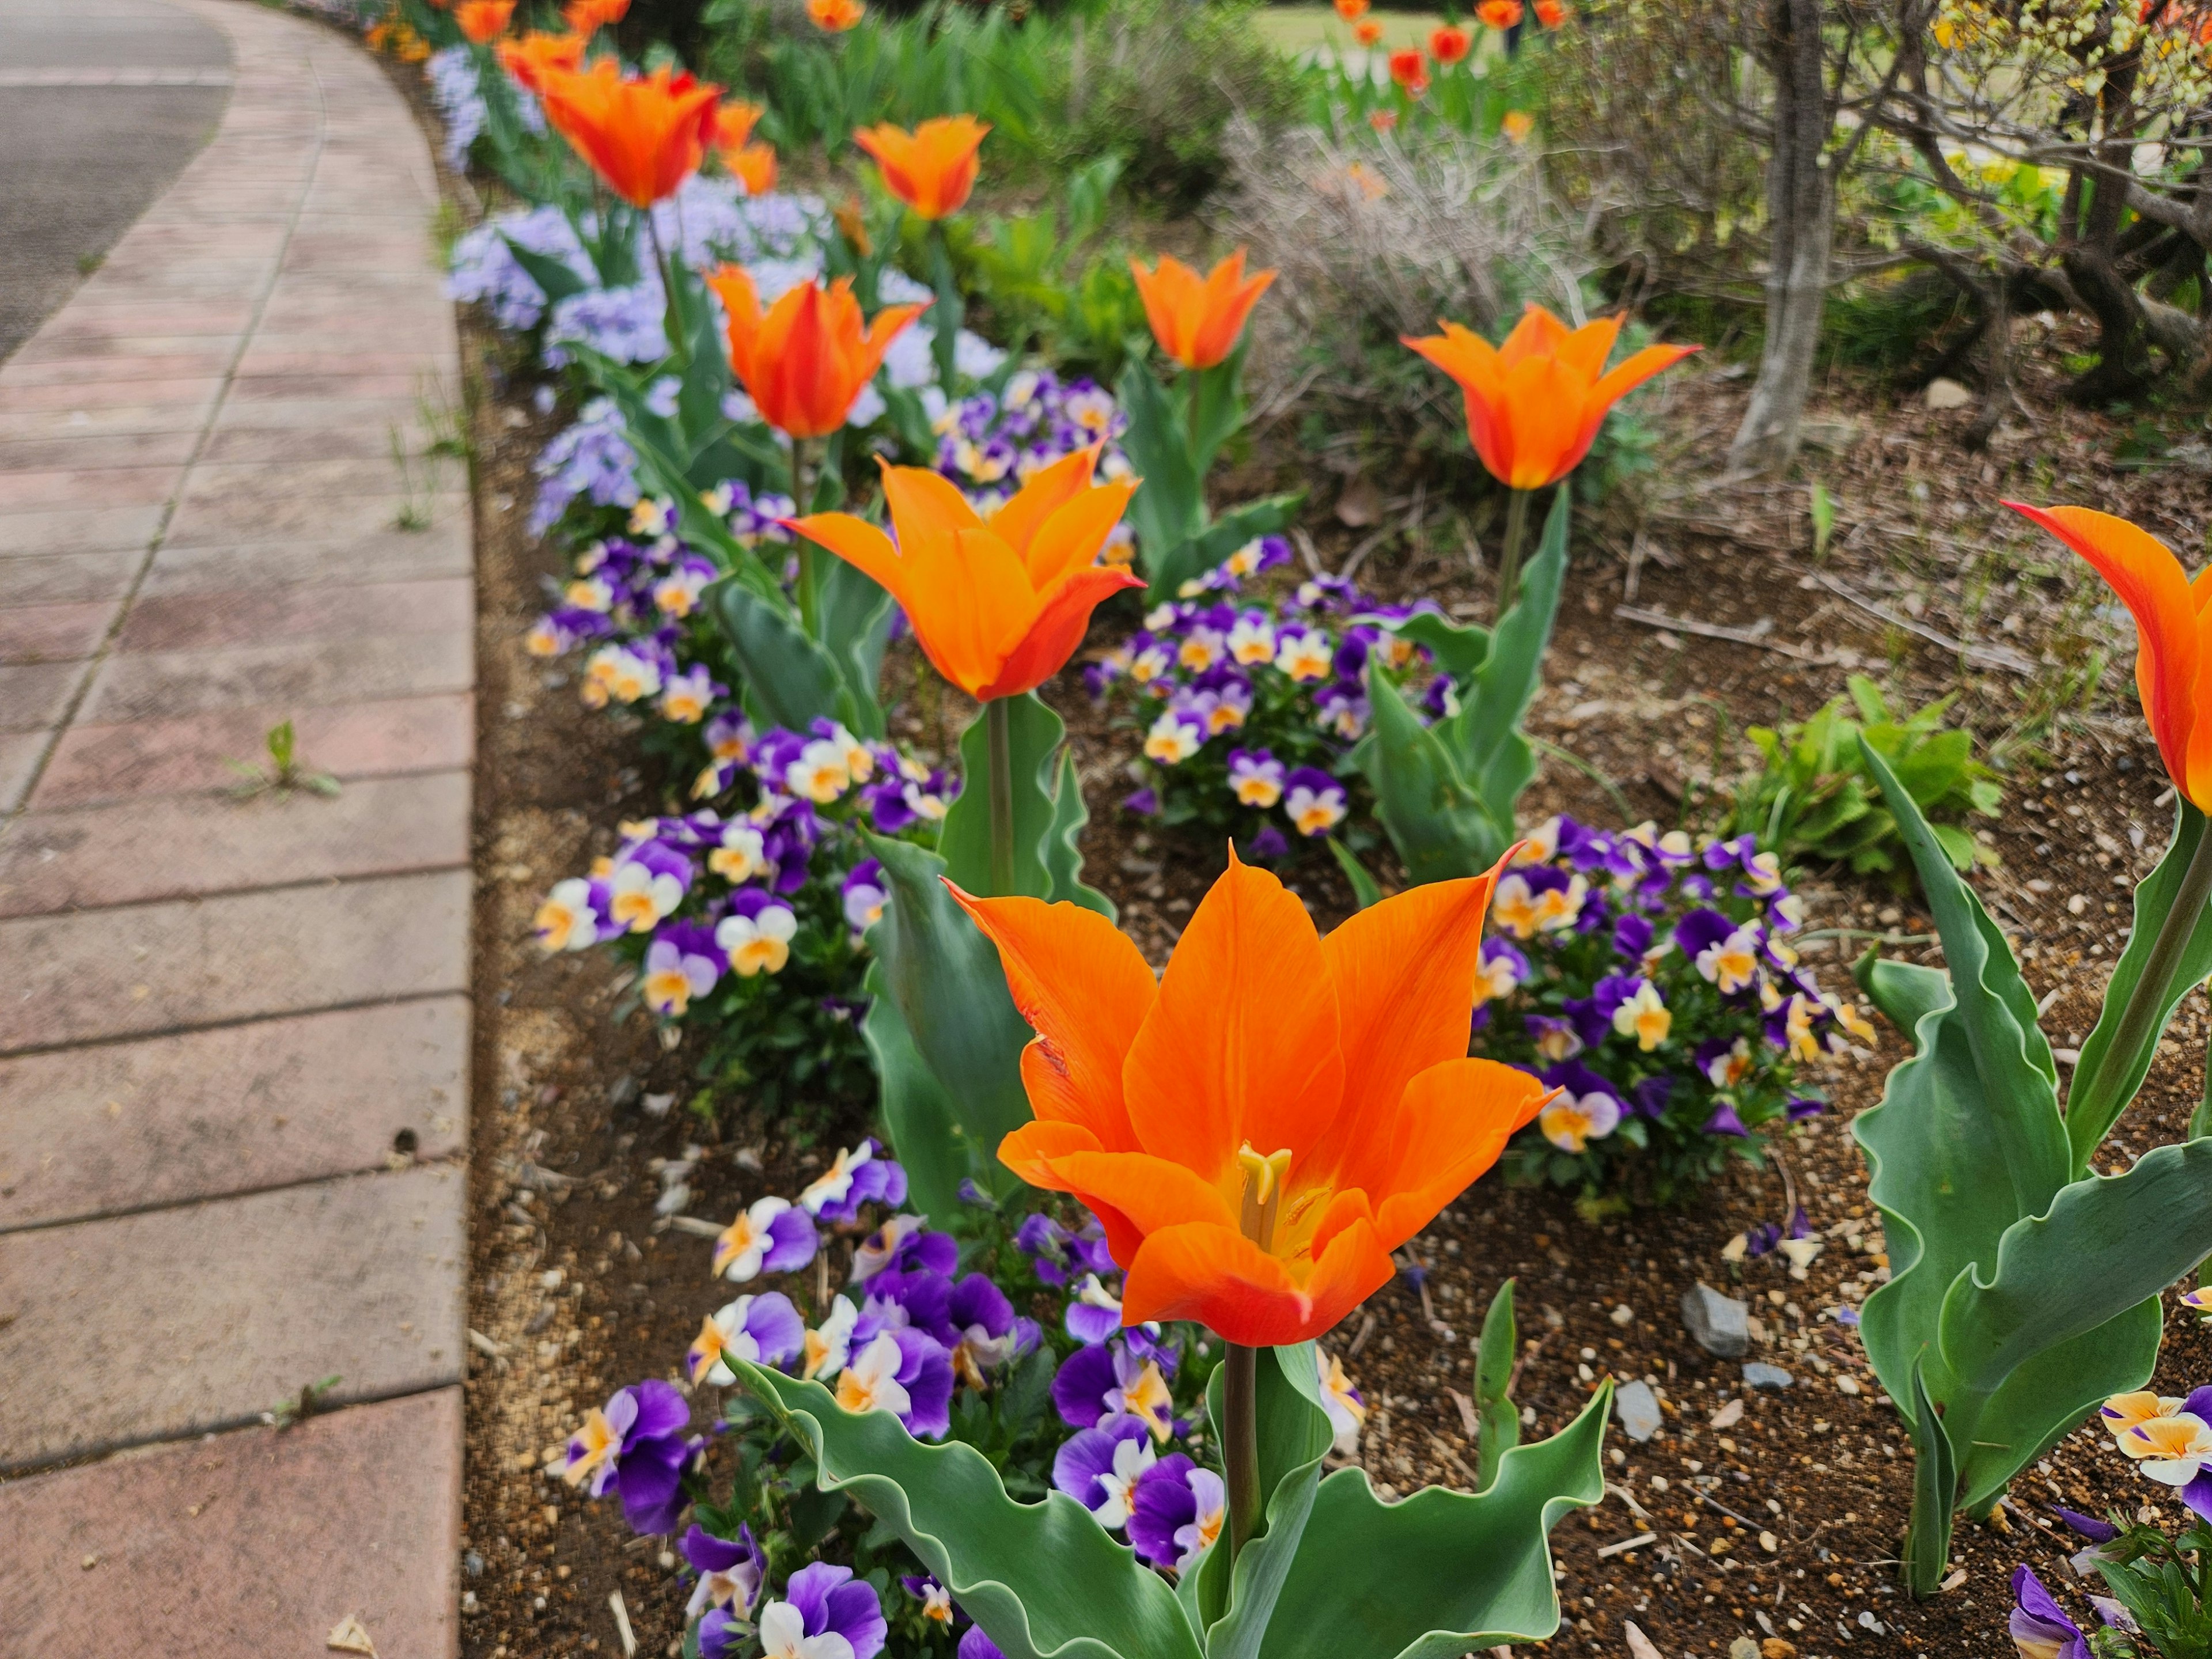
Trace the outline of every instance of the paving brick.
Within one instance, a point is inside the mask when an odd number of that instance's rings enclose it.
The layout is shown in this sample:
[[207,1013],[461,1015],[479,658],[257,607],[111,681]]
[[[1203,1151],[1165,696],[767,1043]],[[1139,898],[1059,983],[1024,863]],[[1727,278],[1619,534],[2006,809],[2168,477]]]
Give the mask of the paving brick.
[[173,465],[90,471],[67,469],[0,471],[0,514],[33,509],[71,508],[94,501],[107,507],[164,503],[172,497],[180,480],[181,469]]
[[[337,702],[383,699],[467,689],[473,682],[472,638],[464,632],[108,657],[101,665],[80,716],[90,723],[107,723],[242,706],[280,705],[298,708]],[[7,674],[38,670],[0,670],[0,686]]]
[[98,801],[212,790],[237,782],[231,760],[250,760],[263,753],[266,732],[287,718],[294,720],[298,753],[310,768],[346,780],[411,772],[465,769],[473,760],[473,698],[456,694],[304,709],[270,706],[105,726],[76,725],[64,733],[40,782],[33,803],[40,811],[86,805]]
[[469,857],[469,777],[449,771],[356,781],[331,799],[303,790],[238,799],[218,794],[173,795],[23,816],[0,842],[0,917],[35,915],[325,880],[465,866]]
[[[422,496],[413,502],[392,469],[386,467],[386,486],[380,493],[331,497],[305,496],[289,491],[216,500],[188,501],[179,507],[171,526],[175,540],[191,545],[309,536],[341,538],[399,530],[403,507],[411,505],[428,514],[430,526],[465,520],[469,511],[466,495],[450,489]],[[12,520],[0,517],[0,538]]]
[[0,732],[49,729],[59,723],[70,700],[85,672],[82,665],[70,662],[54,662],[0,666]]
[[118,608],[113,602],[50,605],[20,605],[12,609],[0,608],[0,665],[79,659],[91,655],[104,637]]
[[0,999],[0,1054],[210,1025],[238,1020],[465,990],[467,987],[470,879],[466,871],[455,871],[156,903],[101,912],[0,921],[0,961],[10,964],[9,995]]
[[[232,592],[145,598],[134,606],[118,641],[118,649],[131,652],[202,649],[276,640],[301,641],[440,632],[463,633],[471,629],[474,613],[474,585],[466,579],[309,588],[258,588]],[[0,649],[4,649],[5,623],[0,621]]]
[[102,599],[121,599],[146,557],[143,549],[121,549],[93,553],[15,556],[0,556],[0,587],[4,587],[11,602],[25,605],[70,604]]
[[457,1652],[463,1400],[452,1388],[319,1417],[283,1432],[258,1427],[203,1442],[123,1456],[0,1486],[0,1534],[10,1537],[10,1591],[0,1603],[0,1652],[62,1659],[149,1650],[149,1625],[158,1620],[163,1659],[326,1659],[325,1641],[343,1618],[356,1617],[386,1659],[451,1659]]
[[37,732],[0,735],[0,814],[9,813],[20,805],[51,739],[51,732]]
[[174,417],[204,420],[224,387],[216,374],[162,378],[146,375],[95,380],[70,380],[54,384],[19,382],[4,369],[0,369],[0,405],[12,414],[55,410],[68,416],[80,411],[90,415],[103,410],[162,410]]
[[470,1008],[465,998],[442,998],[264,1021],[204,1031],[0,1060],[0,1231],[173,1204],[379,1169],[410,1135],[409,1152],[430,1160],[465,1151]]
[[114,507],[84,507],[0,512],[0,557],[14,555],[38,555],[146,548],[161,526],[166,509],[158,504]]
[[465,1176],[459,1164],[439,1164],[14,1234],[0,1255],[0,1315],[12,1316],[0,1368],[0,1472],[122,1445],[245,1424],[306,1383],[337,1375],[332,1401],[371,1400],[459,1382],[463,1373]]
[[132,469],[157,465],[180,466],[191,454],[199,437],[197,427],[167,431],[94,433],[88,431],[58,436],[0,436],[0,471],[54,468],[85,470]]
[[165,542],[142,590],[144,598],[172,593],[237,591],[256,586],[361,583],[464,575],[473,569],[473,546],[469,523],[459,516],[420,533],[383,529],[342,541],[294,540],[187,545]]

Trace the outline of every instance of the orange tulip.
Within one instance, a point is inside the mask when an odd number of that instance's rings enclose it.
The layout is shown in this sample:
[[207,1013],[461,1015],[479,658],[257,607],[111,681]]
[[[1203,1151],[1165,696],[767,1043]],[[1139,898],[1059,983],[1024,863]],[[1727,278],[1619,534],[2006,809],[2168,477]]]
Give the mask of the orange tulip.
[[748,197],[763,195],[774,188],[779,167],[775,149],[765,143],[754,142],[732,149],[726,148],[717,152],[730,174],[742,185]]
[[1130,266],[1156,340],[1169,356],[1189,369],[1202,370],[1218,364],[1230,355],[1258,297],[1275,280],[1273,270],[1261,270],[1247,277],[1244,271],[1245,250],[1240,248],[1217,264],[1205,278],[1171,256],[1161,255],[1154,270],[1149,270],[1133,258]]
[[2175,554],[2147,532],[2126,520],[2079,507],[2036,507],[2011,501],[2006,503],[2057,538],[2092,565],[2120,597],[2135,618],[2140,638],[2136,677],[2142,704],[2167,774],[2183,796],[2202,810],[2212,810],[2212,570],[2190,580]]
[[1569,15],[1568,7],[1561,0],[1535,0],[1534,9],[1540,24],[1547,29],[1555,29],[1562,26]]
[[614,58],[604,57],[586,70],[547,74],[539,90],[547,121],[568,140],[617,195],[640,209],[672,194],[699,166],[714,133],[720,87],[696,82],[688,72],[672,72],[665,65],[647,76],[624,80]]
[[1419,98],[1426,92],[1429,83],[1425,57],[1419,48],[1407,48],[1390,52],[1388,62],[1390,76],[1410,97]]
[[563,11],[564,20],[575,35],[586,40],[600,27],[621,21],[629,9],[630,0],[570,0]]
[[825,32],[834,33],[845,32],[857,25],[865,15],[865,6],[860,0],[806,0],[806,10],[811,21]]
[[1500,31],[1510,28],[1521,21],[1523,15],[1522,0],[1481,0],[1476,9],[1478,18],[1486,27]]
[[540,94],[545,78],[550,74],[575,72],[580,66],[586,43],[580,36],[532,32],[514,41],[501,41],[495,49],[501,65],[516,83],[534,95]]
[[723,301],[728,317],[727,338],[732,370],[768,423],[795,439],[825,436],[843,426],[860,392],[874,376],[891,341],[926,307],[926,303],[885,307],[866,327],[848,278],[840,278],[826,290],[811,278],[789,289],[763,313],[750,276],[739,265],[724,265],[705,279]]
[[1377,134],[1386,134],[1395,130],[1398,121],[1397,112],[1393,109],[1379,108],[1370,112],[1368,118],[1370,126]]
[[1355,40],[1364,47],[1372,47],[1381,40],[1383,31],[1382,25],[1378,21],[1370,20],[1358,22],[1354,28]]
[[1461,62],[1468,56],[1472,46],[1472,38],[1466,30],[1448,25],[1438,27],[1431,33],[1429,43],[1430,52],[1439,64],[1448,65]]
[[1095,446],[1043,467],[988,519],[980,519],[957,489],[933,469],[883,466],[884,489],[897,544],[874,526],[847,514],[823,514],[793,521],[790,527],[868,574],[899,601],[926,655],[943,677],[980,701],[1018,696],[1057,673],[1080,645],[1095,607],[1115,591],[1144,584],[1133,572],[1095,562],[1136,487],[1135,481],[1094,485]]
[[1370,9],[1370,0],[1334,0],[1334,8],[1340,19],[1348,23],[1356,22]]
[[1502,483],[1515,489],[1540,489],[1564,476],[1583,459],[1613,403],[1699,347],[1653,345],[1638,351],[1607,374],[1603,368],[1621,326],[1619,316],[1604,319],[1571,331],[1548,311],[1534,302],[1499,349],[1462,325],[1443,321],[1442,336],[1401,339],[1458,382],[1465,395],[1469,437],[1484,465]]
[[741,99],[726,99],[717,106],[710,143],[718,151],[739,149],[744,147],[764,110],[763,106]]
[[979,147],[990,127],[969,114],[926,119],[910,133],[888,122],[854,132],[854,143],[875,160],[886,188],[925,220],[939,220],[957,210],[966,203],[977,176]]
[[472,44],[483,45],[501,34],[507,29],[516,0],[463,0],[453,10],[454,18],[464,36]]
[[1324,1333],[1394,1276],[1391,1255],[1484,1171],[1553,1093],[1522,1071],[1467,1055],[1483,919],[1497,874],[1417,886],[1360,912],[1322,939],[1299,900],[1269,873],[1240,863],[1231,848],[1229,867],[1197,908],[1158,983],[1136,946],[1096,912],[1025,898],[957,898],[997,947],[1016,1006],[1037,1033],[1021,1059],[1034,1120],[1000,1143],[1000,1159],[1032,1185],[1073,1194],[1102,1220],[1115,1261],[1125,1263],[1124,1321],[1200,1320],[1230,1343],[1250,1346],[1291,1345]]

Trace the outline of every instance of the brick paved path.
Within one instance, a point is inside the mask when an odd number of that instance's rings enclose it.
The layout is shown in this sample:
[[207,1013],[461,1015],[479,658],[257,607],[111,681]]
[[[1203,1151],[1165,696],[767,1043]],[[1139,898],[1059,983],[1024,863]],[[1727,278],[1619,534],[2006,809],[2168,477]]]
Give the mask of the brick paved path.
[[[358,1617],[385,1659],[436,1659],[454,1650],[463,1376],[472,580],[465,483],[451,462],[434,489],[404,483],[391,448],[423,449],[422,405],[458,403],[458,343],[434,262],[434,175],[422,134],[378,67],[337,33],[243,0],[175,0],[229,39],[233,87],[217,134],[61,310],[0,369],[0,1477],[8,1587],[0,1596],[0,1653],[57,1659],[145,1651],[239,1659],[318,1655],[341,1620]],[[307,762],[343,779],[343,793],[233,799],[226,759],[257,757],[266,728],[290,717]],[[282,1434],[254,1425],[277,1401],[332,1374],[340,1409]]]

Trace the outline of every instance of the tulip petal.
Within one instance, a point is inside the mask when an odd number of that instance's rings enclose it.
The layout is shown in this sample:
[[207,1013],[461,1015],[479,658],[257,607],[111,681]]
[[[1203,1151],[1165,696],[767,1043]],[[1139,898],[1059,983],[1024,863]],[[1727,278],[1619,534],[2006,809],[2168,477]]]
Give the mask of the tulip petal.
[[913,543],[926,537],[949,544],[959,531],[981,528],[985,524],[957,487],[934,469],[885,465],[879,470],[885,502],[903,550],[911,551]]
[[1123,1097],[1140,1146],[1219,1183],[1246,1140],[1262,1154],[1310,1149],[1335,1115],[1343,1084],[1335,996],[1315,927],[1302,902],[1270,873],[1241,863],[1231,847],[1228,868],[1196,908],[1163,976],[1159,994],[1136,1035],[1124,1067]]
[[1673,345],[1657,344],[1644,348],[1596,380],[1590,399],[1601,414],[1620,398],[1684,358],[1702,349],[1698,345]]
[[1039,1119],[1024,1125],[1002,1139],[996,1152],[1000,1162],[1030,1185],[1050,1190],[1066,1190],[1051,1172],[1054,1163],[1060,1157],[1099,1150],[1097,1138],[1083,1123]]
[[[1033,473],[1019,490],[986,520],[984,525],[1029,562],[1032,545],[1041,526],[1060,508],[1081,496],[1091,486],[1099,447],[1096,445],[1068,454]],[[1031,568],[1032,584],[1040,589],[1046,584]]]
[[1117,591],[1145,586],[1142,579],[1125,568],[1093,567],[1071,572],[1042,596],[1038,611],[1025,632],[1000,663],[994,675],[975,695],[987,699],[1018,694],[1034,689],[1058,672],[1080,646],[1096,606]]
[[1223,1194],[1182,1165],[1142,1152],[1076,1152],[1052,1160],[1054,1185],[1073,1192],[1087,1204],[1095,1200],[1120,1212],[1141,1233],[1147,1236],[1186,1223],[1234,1229],[1237,1221]]
[[1617,314],[1593,321],[1559,338],[1555,355],[1571,371],[1588,382],[1595,383],[1604,372],[1604,366],[1619,337],[1622,319]]
[[2045,509],[2008,501],[2009,506],[2057,538],[2096,568],[2129,608],[2139,629],[2137,683],[2146,716],[2170,777],[2189,793],[2194,694],[2204,648],[2199,641],[2194,596],[2177,556],[2160,542],[2128,520],[2087,508],[2064,506]]
[[997,949],[1016,1009],[1038,1035],[1024,1051],[1023,1066],[1032,1108],[1041,1118],[1082,1126],[1096,1146],[1109,1152],[1135,1152],[1139,1145],[1123,1107],[1121,1088],[1125,1057],[1157,994],[1157,981],[1137,946],[1103,915],[1070,902],[1050,904],[1029,897],[977,898],[948,884],[949,890]]
[[1495,1163],[1510,1138],[1559,1093],[1522,1071],[1492,1061],[1462,1057],[1421,1071],[1408,1085],[1385,1138],[1377,1134],[1370,1164],[1364,1158],[1345,1176],[1379,1200],[1375,1228],[1386,1249],[1395,1249],[1419,1231]]
[[1522,361],[1553,356],[1570,333],[1563,321],[1540,304],[1532,301],[1526,304],[1522,315],[1498,349],[1503,367],[1509,371]]
[[863,571],[904,605],[902,588],[908,569],[888,536],[878,527],[850,514],[824,513],[786,521],[787,527]]
[[1247,1346],[1288,1346],[1322,1334],[1391,1279],[1395,1269],[1370,1224],[1359,1219],[1338,1234],[1301,1286],[1289,1267],[1231,1229],[1189,1223],[1147,1236],[1130,1264],[1122,1294],[1125,1322],[1195,1318],[1227,1341]]
[[1038,528],[1024,555],[1031,583],[1041,592],[1064,575],[1091,565],[1127,507],[1139,483],[1133,479],[1085,489],[1054,509]]
[[[1355,914],[1328,936],[1322,947],[1336,993],[1345,1071],[1343,1108],[1325,1148],[1317,1149],[1306,1171],[1314,1180],[1357,1157],[1352,1143],[1377,1139],[1397,1112],[1413,1078],[1437,1063],[1465,1056],[1480,964],[1482,923],[1502,862],[1481,877],[1419,884]],[[1346,1174],[1338,1184],[1365,1187],[1369,1181]]]

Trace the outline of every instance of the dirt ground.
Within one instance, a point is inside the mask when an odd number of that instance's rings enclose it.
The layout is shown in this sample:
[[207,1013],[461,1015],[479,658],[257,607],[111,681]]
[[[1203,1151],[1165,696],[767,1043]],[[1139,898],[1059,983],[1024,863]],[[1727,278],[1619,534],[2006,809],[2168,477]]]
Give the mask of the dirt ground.
[[[1830,386],[1802,470],[1839,503],[1826,558],[1812,558],[1808,483],[1729,485],[1713,480],[1746,386],[1738,370],[1682,376],[1649,414],[1674,446],[1644,483],[1583,521],[1533,732],[1601,775],[1638,815],[1680,822],[1744,764],[1741,725],[1806,714],[1864,671],[1910,705],[1956,690],[1956,714],[2008,755],[2007,805],[1977,887],[2014,939],[2062,1050],[2087,1036],[2134,882],[2156,859],[2171,826],[2165,780],[2125,692],[2133,636],[2088,574],[1996,504],[1999,495],[2083,502],[2134,517],[2192,558],[2204,548],[2212,493],[2202,471],[2118,465],[2126,426],[2056,400],[2065,327],[2023,367],[2024,409],[1981,454],[1958,443],[1972,410],[1937,414],[1863,385]],[[2004,1656],[2008,1574],[2024,1559],[2059,1585],[2069,1549],[2043,1506],[2139,1508],[2150,1492],[2085,1429],[2021,1480],[1996,1525],[1961,1524],[1952,1589],[1917,1605],[1896,1588],[1894,1559],[1910,1496],[1910,1449],[1838,1310],[1859,1304],[1887,1266],[1847,1121],[1872,1103],[1904,1046],[1886,1030],[1879,1050],[1832,1066],[1833,1113],[1803,1129],[1771,1170],[1740,1169],[1692,1206],[1585,1224],[1567,1194],[1479,1182],[1406,1252],[1425,1278],[1401,1277],[1332,1340],[1376,1407],[1361,1456],[1375,1479],[1397,1488],[1467,1479],[1468,1337],[1501,1279],[1517,1278],[1526,1349],[1515,1394],[1542,1434],[1564,1425],[1606,1374],[1659,1389],[1668,1420],[1645,1444],[1613,1434],[1607,1500],[1555,1533],[1566,1625],[1547,1648],[1620,1653],[1629,1618],[1671,1659],[1764,1642],[1765,1659],[1862,1651]],[[470,320],[480,588],[476,1099],[463,1650],[472,1659],[621,1651],[624,1620],[643,1654],[679,1651],[682,1604],[664,1540],[631,1539],[614,1504],[581,1504],[545,1466],[587,1407],[641,1375],[670,1375],[702,1316],[721,1298],[704,1269],[708,1244],[655,1212],[678,1183],[682,1215],[721,1219],[761,1191],[788,1191],[866,1123],[853,1107],[822,1106],[763,1121],[738,1103],[713,1122],[686,1112],[686,1051],[665,1049],[600,953],[544,957],[528,927],[544,888],[611,846],[617,820],[661,809],[661,787],[617,719],[582,709],[564,668],[527,658],[520,642],[560,561],[525,533],[532,459],[550,433],[495,338]],[[1089,706],[1072,673],[1045,694],[1069,719],[1093,812],[1086,870],[1154,959],[1163,959],[1219,857],[1118,812],[1127,739]],[[1489,586],[1466,548],[1495,544],[1492,510],[1437,484],[1376,477],[1387,509],[1414,521],[1370,550],[1362,580],[1392,598],[1421,592],[1486,618]],[[1833,985],[1868,939],[1933,960],[1916,903],[1880,884],[1815,872],[1800,884],[1811,909],[1808,956]],[[2179,1135],[2201,1090],[2207,1008],[2192,995],[2110,1150],[2114,1163]],[[1753,1393],[1686,1336],[1678,1304],[1696,1280],[1752,1300],[1761,1334],[1753,1353],[1793,1373],[1788,1389]],[[1784,1213],[1787,1180],[1824,1241],[1802,1276],[1776,1255],[1732,1265],[1722,1253],[1735,1234]],[[1618,819],[1613,798],[1583,769],[1550,762],[1523,809]],[[2176,1316],[2155,1387],[2172,1394],[2212,1377],[2206,1337]],[[1301,528],[1327,568],[1373,534],[1340,524],[1324,485]],[[1292,875],[1325,926],[1350,907],[1340,877],[1317,862]],[[1301,475],[1295,457],[1260,454],[1219,493],[1227,500]],[[2115,653],[2099,696],[2079,707],[2082,664],[2100,647]],[[907,736],[929,744],[938,723],[909,714]]]

